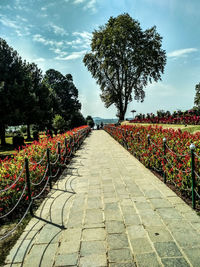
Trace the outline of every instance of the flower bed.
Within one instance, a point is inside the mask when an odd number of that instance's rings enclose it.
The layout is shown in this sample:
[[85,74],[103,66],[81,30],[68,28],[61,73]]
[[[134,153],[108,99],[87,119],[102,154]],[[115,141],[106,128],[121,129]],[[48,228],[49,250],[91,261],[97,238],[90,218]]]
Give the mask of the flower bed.
[[174,117],[175,116],[161,117],[155,116],[147,118],[136,118],[132,120],[130,120],[130,123],[145,123],[168,124],[175,124],[192,125],[199,125],[200,123],[200,116],[194,115],[181,115]]
[[[165,175],[167,180],[174,184],[181,192],[191,197],[191,187],[192,183],[191,174],[191,157],[190,144],[195,144],[195,170],[198,175],[200,172],[200,163],[198,156],[200,153],[200,133],[192,134],[178,130],[170,129],[164,129],[160,126],[148,126],[126,125],[117,127],[109,125],[104,127],[105,130],[115,138],[118,142],[124,146],[144,164],[145,166],[158,172],[162,175]],[[196,188],[200,191],[200,180],[197,175],[196,176]],[[164,149],[163,138],[166,138],[166,145]]]
[[[83,126],[74,129],[63,134],[53,137],[47,136],[43,138],[38,141],[34,141],[31,145],[23,147],[21,151],[14,156],[14,158],[0,160],[0,215],[5,214],[9,211],[12,211],[12,209],[18,202],[21,197],[21,200],[18,206],[18,210],[21,208],[27,207],[29,200],[27,189],[26,173],[27,169],[25,167],[25,158],[27,158],[29,163],[28,169],[30,178],[31,188],[31,196],[33,197],[38,195],[44,187],[47,182],[49,175],[49,170],[47,162],[47,148],[49,148],[50,154],[50,161],[53,162],[52,167],[52,176],[56,173],[58,168],[60,164],[64,163],[64,155],[70,153],[71,147],[69,141],[65,144],[65,137],[69,140],[70,136],[76,136],[76,142],[78,143],[84,134],[89,132],[90,128],[87,126]],[[60,154],[61,156],[58,162],[58,141],[60,144]]]

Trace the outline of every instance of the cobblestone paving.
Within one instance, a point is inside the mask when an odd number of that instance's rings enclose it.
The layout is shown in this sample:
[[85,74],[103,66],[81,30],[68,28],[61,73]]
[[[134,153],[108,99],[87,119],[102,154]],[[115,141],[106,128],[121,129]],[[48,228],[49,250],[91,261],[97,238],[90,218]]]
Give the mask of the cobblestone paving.
[[47,267],[56,266],[91,266],[130,267],[137,266],[142,267],[171,266],[175,267],[200,266],[200,217],[175,194],[104,131],[94,131],[84,143],[82,149],[77,152],[70,169],[66,170],[49,195],[36,213],[37,217],[33,218],[12,250],[6,260],[7,266],[19,267],[18,266],[32,267],[42,266]]

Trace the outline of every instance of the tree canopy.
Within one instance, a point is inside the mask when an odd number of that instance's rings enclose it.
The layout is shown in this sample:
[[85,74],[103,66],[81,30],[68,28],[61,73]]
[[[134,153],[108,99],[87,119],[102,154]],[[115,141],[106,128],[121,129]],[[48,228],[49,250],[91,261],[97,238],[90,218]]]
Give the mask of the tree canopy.
[[196,90],[194,101],[195,106],[199,108],[200,110],[200,83],[198,83],[195,87],[195,92]]
[[65,128],[69,128],[85,124],[85,120],[80,111],[81,105],[78,99],[78,90],[74,84],[73,79],[71,74],[63,75],[59,72],[53,69],[48,70],[44,76],[35,63],[29,63],[22,59],[14,49],[8,45],[6,41],[0,38],[0,130],[1,144],[5,145],[5,129],[7,125],[27,125],[27,135],[30,139],[30,125],[34,124],[37,128],[44,129],[46,126],[49,130],[53,127],[53,123],[59,118],[54,119],[56,115],[60,115],[62,119],[66,122]]
[[135,100],[142,102],[145,97],[145,93],[144,89],[148,82],[157,81],[161,80],[161,75],[164,71],[164,67],[166,63],[166,52],[161,48],[162,42],[162,38],[156,31],[156,27],[155,26],[144,31],[141,28],[139,22],[130,17],[128,14],[122,14],[115,18],[111,17],[105,25],[94,31],[91,44],[91,52],[85,55],[83,61],[85,65],[100,86],[101,92],[101,98],[107,108],[113,104],[117,107],[117,116],[123,121],[128,105],[132,100],[132,93],[133,91]]

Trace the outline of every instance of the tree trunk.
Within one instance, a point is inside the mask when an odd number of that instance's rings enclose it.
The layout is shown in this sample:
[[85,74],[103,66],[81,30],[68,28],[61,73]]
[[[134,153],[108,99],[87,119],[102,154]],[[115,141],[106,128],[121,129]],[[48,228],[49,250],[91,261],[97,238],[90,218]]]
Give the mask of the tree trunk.
[[27,140],[30,140],[31,138],[30,128],[30,124],[27,124]]
[[2,124],[0,126],[0,131],[1,145],[4,146],[6,145],[5,132],[5,126],[6,125]]
[[125,114],[123,110],[119,110],[119,121],[124,121],[124,118]]

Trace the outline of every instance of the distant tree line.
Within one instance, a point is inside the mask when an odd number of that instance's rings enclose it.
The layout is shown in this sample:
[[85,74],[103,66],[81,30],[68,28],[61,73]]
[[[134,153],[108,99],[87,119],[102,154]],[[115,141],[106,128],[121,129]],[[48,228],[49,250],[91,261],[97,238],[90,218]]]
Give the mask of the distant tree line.
[[45,130],[45,129],[57,131],[59,129],[65,130],[82,125],[87,123],[80,111],[81,109],[81,104],[78,99],[78,90],[73,82],[73,78],[71,74],[64,75],[53,69],[49,69],[43,76],[42,72],[35,63],[29,63],[25,60],[22,60],[17,51],[16,51],[8,45],[6,41],[0,38],[0,132],[1,144],[5,145],[5,134],[6,126],[27,125],[27,138],[31,139],[30,126],[34,125],[36,129],[41,130]]

